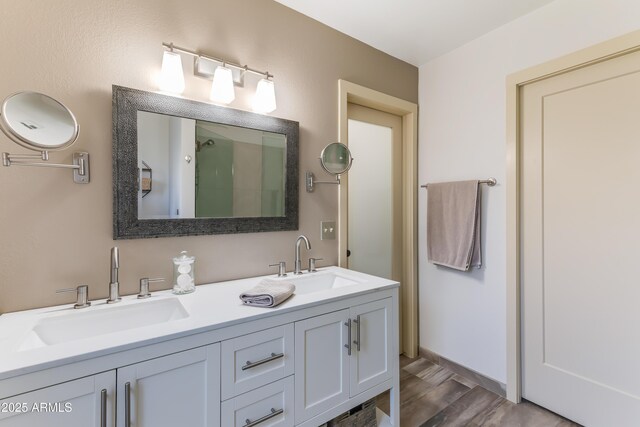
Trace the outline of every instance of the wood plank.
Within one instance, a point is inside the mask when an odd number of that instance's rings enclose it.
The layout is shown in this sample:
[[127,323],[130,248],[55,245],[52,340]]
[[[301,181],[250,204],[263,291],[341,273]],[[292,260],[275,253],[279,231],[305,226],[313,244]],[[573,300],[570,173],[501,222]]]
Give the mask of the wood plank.
[[448,369],[432,363],[423,359],[413,363],[403,369],[418,377],[433,387],[437,386],[449,379],[453,377],[454,373]]
[[472,389],[478,385],[477,383],[463,376],[456,374],[455,373],[452,377],[453,380],[457,381],[466,386]]
[[403,368],[409,364],[414,362],[415,361],[419,360],[419,358],[410,358],[404,355],[404,354],[399,356],[399,360],[400,368]]
[[421,372],[430,367],[437,366],[433,363],[422,358],[414,360],[410,363],[404,366],[402,369],[412,374],[417,376]]
[[539,427],[579,427],[579,425],[569,421],[558,415],[536,405],[525,401],[519,404],[515,404],[505,400],[502,403],[490,411],[478,415],[467,424],[471,427],[497,427],[516,426]]
[[401,405],[400,413],[401,419],[401,426],[406,427],[419,426],[425,422],[469,391],[469,388],[453,380],[448,380],[419,397],[407,403]]
[[477,386],[471,390],[423,424],[421,427],[458,427],[467,426],[470,421],[480,414],[489,411],[504,402],[503,398],[481,387]]
[[[515,405],[471,380],[422,358],[412,359],[400,356],[400,363],[404,366],[400,371],[400,381],[401,421],[403,427],[454,427],[458,426],[483,427],[510,427],[514,426],[541,427],[581,427],[578,425],[530,402]],[[377,397],[377,408],[389,414],[389,393],[385,392]]]

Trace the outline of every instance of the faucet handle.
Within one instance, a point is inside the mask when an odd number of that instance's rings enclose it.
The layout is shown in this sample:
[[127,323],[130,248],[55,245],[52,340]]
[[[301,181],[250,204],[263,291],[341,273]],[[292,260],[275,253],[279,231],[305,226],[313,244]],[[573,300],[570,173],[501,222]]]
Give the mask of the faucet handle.
[[157,278],[153,279],[145,278],[141,278],[140,281],[140,288],[139,293],[137,296],[138,299],[143,299],[147,298],[151,296],[151,294],[149,290],[150,283],[154,283],[163,282],[166,280],[163,278]]
[[317,271],[316,266],[316,261],[319,261],[324,259],[322,258],[315,258],[311,257],[313,258],[309,258],[309,262],[308,271],[310,273],[315,272]]
[[88,307],[92,304],[88,300],[88,285],[82,284],[74,288],[69,288],[59,289],[54,292],[58,293],[77,292],[77,300],[74,305],[74,309],[79,309]]
[[287,276],[286,269],[286,263],[285,261],[281,261],[281,262],[274,264],[270,264],[269,267],[279,267],[278,273],[277,277],[283,277]]

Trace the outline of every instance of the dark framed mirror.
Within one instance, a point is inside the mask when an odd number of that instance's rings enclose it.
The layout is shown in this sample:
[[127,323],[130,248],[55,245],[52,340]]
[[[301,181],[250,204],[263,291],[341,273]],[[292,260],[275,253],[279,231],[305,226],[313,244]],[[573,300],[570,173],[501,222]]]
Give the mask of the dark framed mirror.
[[122,239],[298,230],[298,153],[299,123],[294,121],[113,85],[113,239]]

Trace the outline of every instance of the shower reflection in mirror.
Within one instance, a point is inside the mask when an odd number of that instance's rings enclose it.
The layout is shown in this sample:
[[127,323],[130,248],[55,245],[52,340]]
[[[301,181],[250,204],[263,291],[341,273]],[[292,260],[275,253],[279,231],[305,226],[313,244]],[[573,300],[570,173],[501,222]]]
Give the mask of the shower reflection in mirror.
[[[193,218],[268,217],[285,217],[286,135],[223,124],[147,112],[137,111],[138,149],[138,166],[140,173],[140,184],[138,200],[138,219]],[[143,161],[153,166],[153,190],[147,194],[141,183],[149,174],[145,174]]]

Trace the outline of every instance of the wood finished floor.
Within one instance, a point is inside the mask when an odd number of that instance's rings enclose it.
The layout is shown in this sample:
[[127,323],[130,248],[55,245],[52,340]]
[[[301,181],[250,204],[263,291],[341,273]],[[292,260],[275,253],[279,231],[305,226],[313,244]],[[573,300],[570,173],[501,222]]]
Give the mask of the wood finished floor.
[[[481,427],[580,427],[580,426],[547,410],[529,402],[524,402],[517,405],[496,394],[486,390],[475,383],[444,368],[421,358],[413,359],[400,356],[400,410],[402,427],[460,427],[464,426]],[[379,396],[377,402],[378,408],[389,414],[389,398],[388,393]]]

